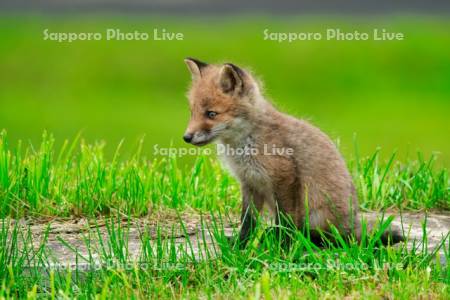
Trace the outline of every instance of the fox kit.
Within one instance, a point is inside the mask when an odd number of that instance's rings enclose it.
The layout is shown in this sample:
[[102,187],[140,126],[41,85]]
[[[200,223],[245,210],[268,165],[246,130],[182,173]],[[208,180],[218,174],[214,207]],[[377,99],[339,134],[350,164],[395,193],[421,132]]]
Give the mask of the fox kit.
[[[191,114],[191,118],[183,138],[186,142],[199,146],[205,145],[214,141],[226,151],[220,151],[221,158],[241,183],[242,209],[240,239],[242,243],[246,242],[255,224],[255,211],[260,212],[266,204],[276,215],[285,214],[297,228],[302,229],[308,216],[311,237],[319,237],[319,232],[330,232],[330,225],[334,225],[344,237],[354,236],[359,241],[361,230],[356,192],[350,174],[342,157],[331,140],[319,129],[306,122],[280,112],[264,99],[258,83],[250,73],[230,63],[219,65],[208,64],[188,57],[185,61],[192,75],[192,85],[188,95]],[[401,239],[400,234],[391,232],[391,238],[395,243]]]

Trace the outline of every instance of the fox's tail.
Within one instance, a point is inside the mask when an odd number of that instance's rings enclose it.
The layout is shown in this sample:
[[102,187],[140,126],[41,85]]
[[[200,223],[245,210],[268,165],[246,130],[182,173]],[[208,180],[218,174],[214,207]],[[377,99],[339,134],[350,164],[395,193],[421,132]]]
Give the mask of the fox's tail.
[[385,245],[392,245],[401,242],[405,241],[405,238],[400,230],[394,229],[393,230],[390,226],[386,231],[384,231],[380,238],[380,239],[384,246]]
[[[392,225],[393,216],[390,216],[386,219],[382,218],[381,220],[372,218],[368,219],[362,218],[357,218],[354,224],[352,231],[358,241],[361,242],[363,230],[366,232],[365,236],[377,236],[383,245],[392,245],[406,240],[403,234],[403,230],[397,226]],[[364,221],[365,225],[366,226],[362,226]],[[380,230],[384,230],[382,234]]]

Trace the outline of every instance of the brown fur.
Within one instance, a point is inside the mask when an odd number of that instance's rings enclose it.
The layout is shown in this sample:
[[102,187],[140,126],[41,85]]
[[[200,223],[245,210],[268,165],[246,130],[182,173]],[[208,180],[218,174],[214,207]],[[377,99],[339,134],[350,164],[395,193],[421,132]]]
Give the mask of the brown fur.
[[[248,235],[250,223],[245,223],[245,216],[250,213],[249,207],[253,205],[260,212],[265,204],[273,210],[287,214],[299,229],[305,224],[306,210],[306,201],[308,201],[310,228],[329,232],[330,223],[337,227],[344,236],[348,236],[353,232],[358,240],[360,233],[360,221],[358,215],[358,203],[353,183],[344,161],[333,142],[320,130],[304,120],[299,120],[276,110],[261,94],[258,83],[249,73],[231,64],[217,65],[210,65],[191,59],[185,59],[194,79],[188,96],[191,112],[191,118],[185,136],[192,138],[190,142],[196,145],[203,145],[215,141],[220,145],[236,149],[252,148],[258,150],[256,155],[222,155],[222,159],[241,183],[243,200],[242,215],[243,226],[240,239],[245,239]],[[293,149],[293,154],[266,155],[265,147],[273,147],[285,149]],[[217,113],[213,118],[208,118],[208,110]]]

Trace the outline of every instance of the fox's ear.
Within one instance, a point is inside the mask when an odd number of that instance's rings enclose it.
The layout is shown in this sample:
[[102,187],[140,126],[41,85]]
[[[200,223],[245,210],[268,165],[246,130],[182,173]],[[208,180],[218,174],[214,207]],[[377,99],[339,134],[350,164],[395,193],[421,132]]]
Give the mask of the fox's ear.
[[201,77],[202,73],[202,69],[209,65],[196,59],[187,57],[184,61],[188,67],[188,68],[191,73],[193,79],[196,79]]
[[222,69],[220,70],[219,83],[221,88],[224,93],[232,93],[236,92],[238,93],[242,91],[244,82],[243,78],[245,74],[243,70],[236,66],[230,63],[228,63],[223,65]]

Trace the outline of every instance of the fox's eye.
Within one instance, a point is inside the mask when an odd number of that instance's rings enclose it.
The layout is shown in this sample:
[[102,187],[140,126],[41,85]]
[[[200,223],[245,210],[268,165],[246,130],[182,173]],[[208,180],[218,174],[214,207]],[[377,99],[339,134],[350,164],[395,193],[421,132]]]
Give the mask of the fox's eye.
[[206,115],[209,119],[214,119],[217,115],[217,113],[213,111],[208,111],[207,110]]

